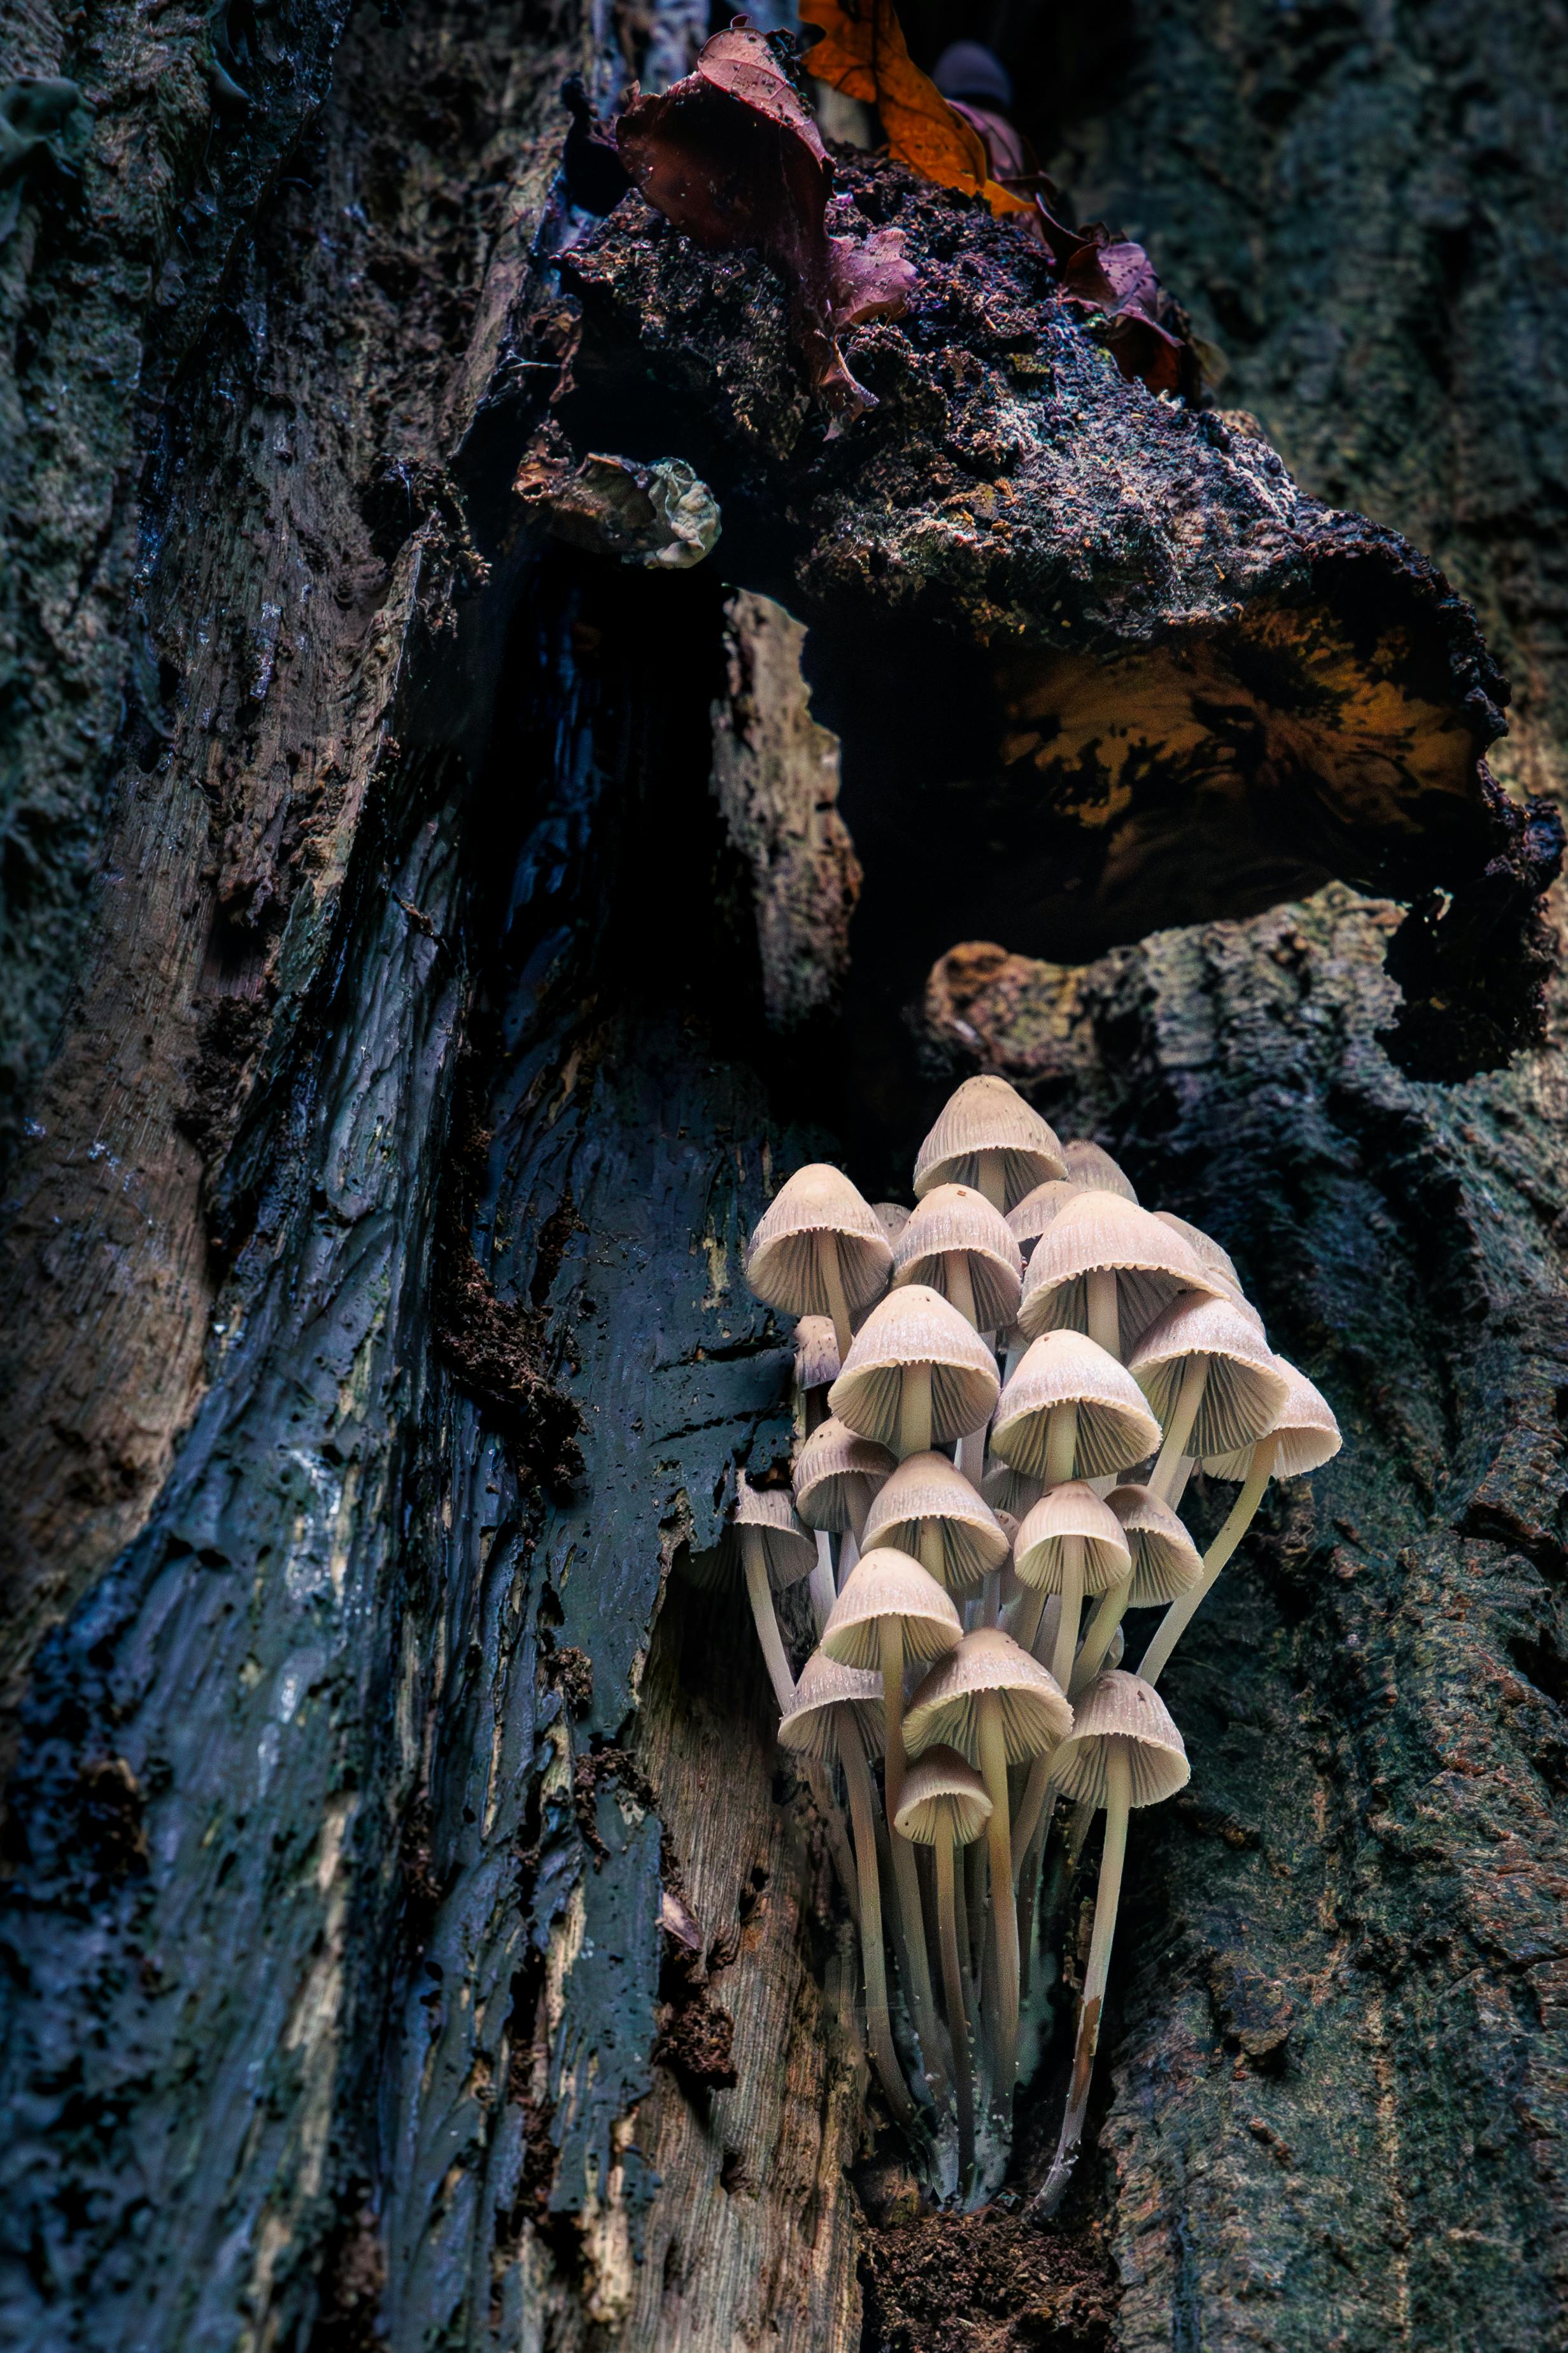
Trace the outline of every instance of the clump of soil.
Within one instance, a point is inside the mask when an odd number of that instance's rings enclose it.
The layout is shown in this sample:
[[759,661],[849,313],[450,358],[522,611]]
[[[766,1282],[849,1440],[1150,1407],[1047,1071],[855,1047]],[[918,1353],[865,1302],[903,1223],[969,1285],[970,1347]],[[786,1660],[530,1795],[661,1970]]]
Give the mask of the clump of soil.
[[969,2215],[931,2215],[868,2232],[863,2239],[860,2269],[866,2301],[866,2353],[1104,2353],[1121,2293],[1108,2258],[1092,2231],[1039,2230],[997,2206]]

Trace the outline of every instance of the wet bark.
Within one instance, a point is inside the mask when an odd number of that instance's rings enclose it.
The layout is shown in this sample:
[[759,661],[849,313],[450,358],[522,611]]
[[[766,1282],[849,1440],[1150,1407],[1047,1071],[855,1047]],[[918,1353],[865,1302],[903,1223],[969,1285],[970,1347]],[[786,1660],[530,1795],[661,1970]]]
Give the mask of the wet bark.
[[[920,1036],[900,1025],[931,955],[984,929],[985,858],[948,861],[970,894],[889,981],[866,981],[893,878],[876,729],[856,723],[838,644],[865,663],[868,708],[898,701],[886,568],[857,563],[878,536],[979,643],[1050,554],[989,544],[1011,461],[981,445],[992,381],[1042,397],[1049,372],[1116,457],[1091,506],[1098,552],[1068,618],[1123,655],[1220,554],[1201,592],[1221,608],[1317,595],[1289,480],[1175,428],[1058,330],[954,311],[951,480],[897,479],[908,436],[933,430],[918,366],[886,329],[858,369],[884,397],[858,475],[853,442],[807,480],[782,290],[742,269],[698,331],[679,328],[712,266],[673,252],[645,216],[588,239],[568,276],[592,333],[577,364],[584,419],[637,458],[687,454],[720,488],[728,548],[717,565],[652,575],[552,543],[510,486],[573,328],[530,259],[551,195],[564,71],[603,65],[564,13],[412,9],[403,25],[287,8],[231,32],[119,8],[24,27],[30,70],[74,72],[98,107],[75,205],[68,184],[30,183],[4,246],[32,503],[13,566],[15,808],[43,844],[13,934],[6,987],[38,1077],[7,1188],[8,1806],[0,2246],[19,2346],[1510,2348],[1561,2344],[1564,1334],[1562,1032],[1461,1085],[1408,1077],[1385,1039],[1399,1017],[1384,955],[1399,910],[1334,881],[1284,908],[1255,870],[1181,929],[1062,932],[1071,971],[999,954],[949,958]],[[910,2214],[909,2180],[868,2098],[852,1947],[818,1824],[773,1742],[744,1612],[679,1575],[714,1539],[735,1473],[787,1450],[787,1336],[746,1298],[742,1240],[781,1170],[847,1141],[868,1192],[901,1186],[925,1107],[955,1071],[1009,1068],[1233,1250],[1279,1345],[1334,1401],[1348,1435],[1312,1490],[1287,1489],[1165,1681],[1194,1763],[1191,1796],[1134,1826],[1090,2161],[1063,2225],[1044,2240],[1001,2213],[957,2227]],[[1473,447],[1496,399],[1478,363],[1412,385],[1406,346],[1366,292],[1378,227],[1353,200],[1377,141],[1328,155],[1351,89],[1520,255],[1535,236],[1532,198],[1498,183],[1460,82],[1478,45],[1500,93],[1525,88],[1508,35],[1377,24],[1271,68],[1292,104],[1252,105],[1266,19],[1229,23],[1199,57],[1184,11],[1144,19],[1145,46],[1113,104],[1068,128],[1083,189],[1136,225],[1184,298],[1221,314],[1224,256],[1251,255],[1252,342],[1232,332],[1237,386],[1317,491],[1423,528],[1492,619],[1526,691],[1500,773],[1539,790],[1553,776],[1552,559],[1526,521],[1555,496],[1550,370],[1510,387],[1506,531],[1478,525],[1445,453]],[[1345,373],[1315,406],[1279,353],[1311,156],[1363,269],[1320,283],[1335,347],[1402,356]],[[788,695],[758,715],[776,645],[752,642],[728,586],[784,595],[822,639],[817,713],[845,736],[834,812],[822,739]],[[773,389],[762,428],[711,398],[714,324],[745,311],[746,364]],[[1498,264],[1447,300],[1505,305],[1509,337],[1554,332],[1526,271]],[[768,1028],[782,1008],[811,1016],[849,928],[850,1022]],[[1411,611],[1451,649],[1469,627],[1415,566]],[[1201,531],[1162,540],[1161,469],[1180,465]],[[1209,162],[1149,133],[1178,84]],[[1049,2153],[1048,2065],[1021,2139],[1020,2181]],[[650,340],[641,407],[627,406],[628,287]]]

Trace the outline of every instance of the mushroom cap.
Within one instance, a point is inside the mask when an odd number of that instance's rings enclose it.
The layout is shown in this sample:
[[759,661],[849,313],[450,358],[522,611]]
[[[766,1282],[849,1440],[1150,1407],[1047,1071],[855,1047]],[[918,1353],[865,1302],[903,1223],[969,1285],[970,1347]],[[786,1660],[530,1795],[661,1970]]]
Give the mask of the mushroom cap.
[[[737,1497],[731,1518],[731,1532],[753,1526],[762,1530],[771,1588],[776,1593],[809,1576],[817,1560],[815,1542],[797,1516],[791,1495],[783,1489],[756,1489],[742,1472],[738,1478]],[[740,1561],[741,1548],[737,1538],[734,1546],[737,1566]]]
[[862,1435],[896,1445],[904,1367],[926,1363],[931,1366],[931,1435],[934,1443],[954,1440],[981,1428],[994,1409],[1000,1387],[991,1349],[952,1305],[930,1287],[911,1282],[888,1293],[873,1310],[855,1337],[841,1373],[829,1392],[829,1409]]
[[1063,1589],[1064,1539],[1077,1536],[1084,1541],[1084,1590],[1091,1595],[1102,1593],[1129,1575],[1131,1550],[1120,1519],[1086,1482],[1073,1480],[1048,1490],[1028,1513],[1015,1547],[1015,1567],[1021,1584],[1050,1593]]
[[1010,1084],[997,1075],[983,1074],[965,1081],[950,1099],[921,1146],[916,1162],[913,1188],[918,1199],[940,1185],[955,1182],[974,1185],[982,1152],[1004,1153],[1005,1204],[1011,1208],[1039,1182],[1066,1176],[1066,1167],[1055,1133]]
[[841,1367],[835,1328],[830,1316],[811,1314],[801,1316],[795,1329],[795,1378],[796,1387],[804,1390],[827,1386],[836,1378]]
[[994,1810],[980,1773],[952,1748],[939,1745],[928,1750],[906,1773],[901,1801],[895,1816],[895,1829],[912,1842],[935,1845],[943,1835],[964,1846],[979,1836]]
[[942,1553],[941,1580],[949,1591],[971,1594],[980,1588],[986,1575],[1001,1567],[1009,1555],[1009,1541],[991,1509],[949,1458],[932,1451],[910,1457],[893,1471],[878,1494],[866,1521],[865,1545],[889,1545],[910,1555],[919,1554],[921,1523],[934,1523],[940,1533]]
[[[1273,1361],[1287,1381],[1288,1398],[1272,1432],[1279,1440],[1272,1475],[1278,1478],[1299,1477],[1317,1469],[1340,1451],[1342,1441],[1334,1412],[1312,1382],[1288,1360],[1276,1356]],[[1251,1447],[1205,1459],[1202,1467],[1212,1475],[1226,1480],[1246,1480],[1251,1468]]]
[[882,1746],[884,1725],[883,1692],[880,1674],[842,1665],[818,1648],[806,1662],[796,1685],[794,1708],[781,1719],[777,1736],[781,1745],[797,1754],[831,1760],[837,1755],[840,1725],[846,1709],[858,1726],[867,1754],[876,1756]]
[[1026,1262],[1040,1235],[1069,1199],[1085,1188],[1068,1179],[1048,1179],[1035,1187],[1007,1215],[1006,1220]]
[[1053,1779],[1058,1789],[1071,1799],[1103,1806],[1106,1800],[1108,1759],[1113,1744],[1125,1752],[1130,1767],[1131,1806],[1142,1807],[1160,1802],[1179,1791],[1189,1779],[1190,1769],[1180,1733],[1156,1690],[1134,1674],[1113,1669],[1103,1672],[1078,1703],[1073,1727],[1053,1758]]
[[850,1430],[841,1420],[830,1417],[806,1440],[795,1462],[794,1475],[795,1503],[800,1517],[811,1527],[840,1533],[855,1525],[851,1501],[858,1501],[857,1482],[862,1483],[868,1503],[896,1465],[890,1451]]
[[970,1633],[930,1671],[914,1695],[904,1718],[906,1746],[912,1757],[939,1740],[956,1747],[972,1761],[979,1761],[979,1704],[992,1695],[999,1702],[1008,1762],[1018,1762],[1052,1750],[1071,1726],[1074,1715],[1069,1703],[1050,1673],[999,1628],[984,1628]]
[[1195,1356],[1208,1359],[1208,1377],[1185,1451],[1194,1456],[1228,1453],[1251,1443],[1273,1429],[1289,1398],[1289,1386],[1256,1322],[1226,1300],[1211,1295],[1177,1298],[1145,1333],[1130,1356],[1128,1368],[1164,1425],[1173,1410],[1186,1366]]
[[987,1332],[1011,1324],[1017,1314],[1024,1266],[1020,1250],[1005,1219],[977,1189],[959,1183],[934,1187],[922,1196],[893,1247],[893,1285],[920,1282],[949,1296],[948,1257],[961,1251],[967,1258],[977,1325]]
[[1129,1482],[1112,1491],[1105,1500],[1121,1525],[1131,1557],[1132,1570],[1128,1606],[1142,1608],[1166,1604],[1201,1581],[1204,1565],[1194,1540],[1177,1514],[1146,1486]]
[[1075,1137],[1062,1146],[1068,1178],[1081,1187],[1100,1190],[1115,1194],[1135,1205],[1139,1202],[1136,1189],[1117,1163],[1101,1146],[1090,1140]]
[[942,1586],[910,1556],[885,1545],[863,1553],[838,1594],[823,1631],[820,1647],[833,1661],[865,1669],[880,1667],[880,1625],[895,1618],[902,1626],[904,1655],[910,1662],[935,1657],[955,1647],[963,1637],[963,1622]]
[[787,1179],[751,1236],[745,1275],[752,1294],[768,1304],[795,1315],[831,1314],[831,1303],[818,1271],[816,1246],[819,1234],[836,1235],[845,1293],[852,1310],[868,1305],[884,1290],[891,1271],[891,1247],[879,1219],[847,1176],[829,1164],[808,1164]]
[[1045,1475],[1049,1416],[1054,1409],[1070,1402],[1079,1408],[1074,1474],[1085,1479],[1115,1474],[1142,1461],[1159,1447],[1160,1430],[1129,1370],[1079,1330],[1052,1330],[1032,1343],[1001,1395],[991,1440],[993,1451],[1018,1471],[1036,1478]]
[[880,1223],[890,1245],[894,1243],[907,1223],[911,1213],[906,1205],[889,1201],[879,1201],[872,1205],[873,1212]]
[[1169,1210],[1157,1210],[1152,1213],[1157,1219],[1185,1240],[1204,1266],[1224,1274],[1237,1290],[1241,1289],[1240,1279],[1234,1262],[1224,1248],[1200,1229]]
[[1188,1244],[1157,1218],[1115,1193],[1089,1188],[1064,1206],[1037,1243],[1027,1269],[1018,1322],[1031,1338],[1051,1329],[1088,1330],[1086,1277],[1092,1271],[1113,1271],[1117,1275],[1123,1345],[1142,1333],[1174,1296],[1186,1290],[1211,1293],[1216,1287]]
[[999,1463],[987,1472],[983,1479],[981,1491],[984,1498],[995,1513],[1007,1514],[1020,1522],[1043,1492],[1043,1482],[1039,1478],[1016,1471],[1010,1464]]

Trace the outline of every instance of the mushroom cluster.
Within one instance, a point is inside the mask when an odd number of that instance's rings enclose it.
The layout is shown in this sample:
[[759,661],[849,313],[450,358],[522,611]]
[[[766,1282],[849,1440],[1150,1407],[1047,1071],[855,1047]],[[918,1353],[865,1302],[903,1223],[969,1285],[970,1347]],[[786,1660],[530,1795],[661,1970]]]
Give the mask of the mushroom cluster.
[[[894,2117],[929,2134],[949,2188],[967,2199],[1005,2158],[1019,2052],[1021,1989],[1035,1964],[1043,1855],[1055,1831],[1069,1867],[1102,1812],[1103,1852],[1060,2144],[1036,2211],[1048,2213],[1066,2189],[1082,2129],[1111,1950],[1129,1812],[1173,1795],[1189,1778],[1182,1738],[1155,1687],[1174,1644],[1241,1540],[1270,1479],[1310,1472],[1340,1446],[1333,1413],[1306,1377],[1276,1356],[1223,1248],[1176,1216],[1144,1208],[1121,1168],[1092,1142],[1066,1144],[1005,1080],[982,1075],[959,1087],[924,1143],[914,1168],[914,1208],[868,1203],[836,1166],[803,1167],[781,1189],[752,1236],[746,1275],[757,1298],[795,1318],[796,1444],[792,1492],[742,1483],[731,1533],[713,1567],[742,1572],[781,1715],[779,1740],[803,1762],[860,1929],[868,2053]],[[1218,1535],[1201,1556],[1177,1509],[1194,1464],[1242,1489]],[[774,1609],[775,1591],[807,1578],[819,1642],[795,1680]],[[1127,1612],[1164,1610],[1135,1674],[1120,1668]],[[990,2162],[977,2166],[977,2116]]]

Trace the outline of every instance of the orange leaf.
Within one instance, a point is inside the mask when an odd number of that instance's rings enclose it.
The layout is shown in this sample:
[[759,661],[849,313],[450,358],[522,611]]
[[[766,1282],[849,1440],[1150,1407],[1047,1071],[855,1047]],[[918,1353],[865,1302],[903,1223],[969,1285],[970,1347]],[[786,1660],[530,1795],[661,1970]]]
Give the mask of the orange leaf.
[[978,132],[957,115],[931,79],[911,59],[891,0],[800,0],[800,21],[821,28],[824,37],[804,55],[806,72],[878,111],[892,156],[931,182],[969,195],[983,194],[994,214],[1030,210],[1029,203],[990,179],[986,152]]

